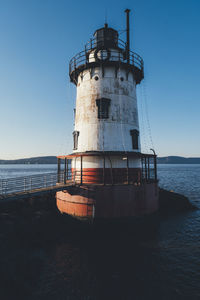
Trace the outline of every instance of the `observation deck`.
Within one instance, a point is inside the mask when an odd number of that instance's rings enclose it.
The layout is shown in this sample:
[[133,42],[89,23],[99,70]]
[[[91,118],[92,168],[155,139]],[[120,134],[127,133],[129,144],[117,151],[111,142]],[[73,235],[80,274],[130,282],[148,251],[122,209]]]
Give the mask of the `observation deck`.
[[135,78],[136,84],[139,84],[144,77],[144,66],[143,59],[137,54],[129,49],[124,41],[118,38],[118,32],[112,28],[108,28],[105,23],[105,27],[98,30],[94,33],[95,37],[88,42],[85,46],[85,49],[77,54],[70,60],[69,67],[69,73],[70,79],[76,86],[78,77],[81,72],[87,69],[98,67],[113,66],[118,70],[120,68],[125,68],[128,72],[132,72]]

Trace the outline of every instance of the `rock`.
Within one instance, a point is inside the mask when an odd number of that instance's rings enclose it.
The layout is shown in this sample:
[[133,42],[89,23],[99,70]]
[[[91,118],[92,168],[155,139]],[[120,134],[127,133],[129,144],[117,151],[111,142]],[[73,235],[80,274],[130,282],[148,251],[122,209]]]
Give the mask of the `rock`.
[[189,200],[186,196],[176,193],[172,191],[164,190],[166,189],[159,188],[159,211],[163,214],[175,213],[180,212],[186,211],[193,210],[197,209]]

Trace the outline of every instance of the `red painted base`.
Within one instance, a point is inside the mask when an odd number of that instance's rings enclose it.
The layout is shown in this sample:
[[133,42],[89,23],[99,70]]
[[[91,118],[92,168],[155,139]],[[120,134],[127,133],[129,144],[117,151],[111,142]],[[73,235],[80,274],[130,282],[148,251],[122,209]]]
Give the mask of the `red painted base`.
[[[112,168],[114,169],[109,168],[105,168],[105,170],[102,169],[104,168],[83,168],[82,173],[82,183],[87,184],[101,184],[105,181],[108,184],[112,184],[113,182],[118,184],[122,183],[127,182],[127,168]],[[129,178],[129,182],[140,182],[141,176],[141,168],[129,168],[129,175],[128,173]],[[75,170],[77,169],[72,168],[72,177],[73,179],[75,176],[76,182],[81,182],[81,175],[80,170]]]
[[78,187],[72,186],[63,191],[56,192],[56,196],[57,206],[61,213],[65,213],[78,218],[87,219],[107,219],[118,218],[147,215],[157,211],[158,209],[158,187],[157,182],[153,182],[149,183],[144,183],[140,185],[109,185],[103,186],[99,185],[83,186]]

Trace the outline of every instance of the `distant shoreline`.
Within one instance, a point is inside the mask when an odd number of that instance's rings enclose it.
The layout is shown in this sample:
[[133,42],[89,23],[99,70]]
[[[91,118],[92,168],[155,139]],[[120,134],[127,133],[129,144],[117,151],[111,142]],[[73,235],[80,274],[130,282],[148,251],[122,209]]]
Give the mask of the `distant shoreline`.
[[[55,156],[45,156],[43,157],[37,157],[20,159],[12,160],[1,160],[0,158],[0,165],[21,164],[29,165],[44,164],[57,164],[57,157]],[[158,157],[157,159],[157,163],[160,164],[200,164],[200,157],[193,157],[187,158],[179,156],[169,156],[165,157]]]

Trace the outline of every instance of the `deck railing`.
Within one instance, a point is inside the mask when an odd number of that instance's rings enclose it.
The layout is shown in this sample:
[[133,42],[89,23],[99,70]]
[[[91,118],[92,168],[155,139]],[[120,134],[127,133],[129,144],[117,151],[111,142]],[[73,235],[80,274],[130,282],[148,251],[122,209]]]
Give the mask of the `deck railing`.
[[[141,168],[137,169],[131,168],[129,166],[129,160],[128,156],[124,158],[126,161],[123,168],[119,171],[119,169],[113,168],[111,163],[109,168],[105,168],[105,156],[102,157],[103,161],[103,168],[95,169],[84,169],[83,164],[84,159],[84,155],[78,155],[80,164],[79,168],[71,169],[71,163],[69,169],[68,165],[68,161],[72,159],[58,157],[58,167],[57,171],[58,177],[58,183],[65,183],[70,180],[72,184],[78,185],[105,184],[140,184],[144,182],[148,182],[157,181],[157,170],[156,155],[149,156],[147,155],[142,155],[141,162]],[[61,171],[61,159],[64,160],[64,171]],[[63,172],[62,179],[59,174]]]
[[112,168],[104,168],[97,172],[95,171],[85,171],[82,167],[82,163],[83,157],[81,157],[81,169],[71,170],[71,165],[66,158],[64,164],[64,169],[61,169],[60,159],[58,159],[58,167],[57,172],[47,173],[27,176],[12,178],[4,179],[0,179],[0,196],[11,194],[26,192],[29,192],[34,190],[56,186],[58,184],[69,184],[73,185],[92,184],[132,184],[140,184],[144,182],[148,182],[157,181],[156,157],[153,158],[154,162],[146,156],[142,160],[142,167],[140,171],[134,171],[128,167],[128,160],[127,163],[127,168],[123,172],[119,172]]
[[[94,57],[89,58],[88,54],[86,51],[82,51],[77,54],[70,60],[69,67],[69,72],[70,76],[76,69],[83,65],[87,65],[89,62],[94,60]],[[143,60],[138,54],[131,51],[130,52],[130,59],[129,64],[139,69],[142,73],[143,75],[143,71],[144,65]],[[122,63],[127,63],[127,59],[123,57],[121,52],[120,49],[116,49],[115,52],[112,53],[110,57],[110,61]]]
[[[30,191],[43,188],[47,188],[52,186],[56,186],[56,184],[58,181],[58,176],[57,172],[53,172],[55,173],[49,173],[33,175],[21,177],[12,178],[4,179],[0,179],[0,196],[17,193]],[[59,175],[59,180],[63,182],[64,180],[64,172],[61,171]]]
[[[107,40],[105,46],[103,41],[97,41],[95,37],[89,41],[85,46],[85,49],[77,54],[70,60],[69,65],[69,74],[72,82],[77,82],[77,76],[84,68],[89,67],[89,68],[96,63],[99,65],[99,60],[95,58],[95,53],[102,49],[106,49],[110,48],[106,46]],[[128,64],[138,75],[138,83],[144,78],[144,63],[142,58],[136,53],[130,50],[129,49],[127,57],[127,44],[123,41],[119,39],[118,42],[118,47],[115,48],[110,52],[109,61],[119,67],[123,64]],[[104,64],[104,61],[105,60],[100,60],[100,65]],[[105,61],[107,64],[107,59]]]

